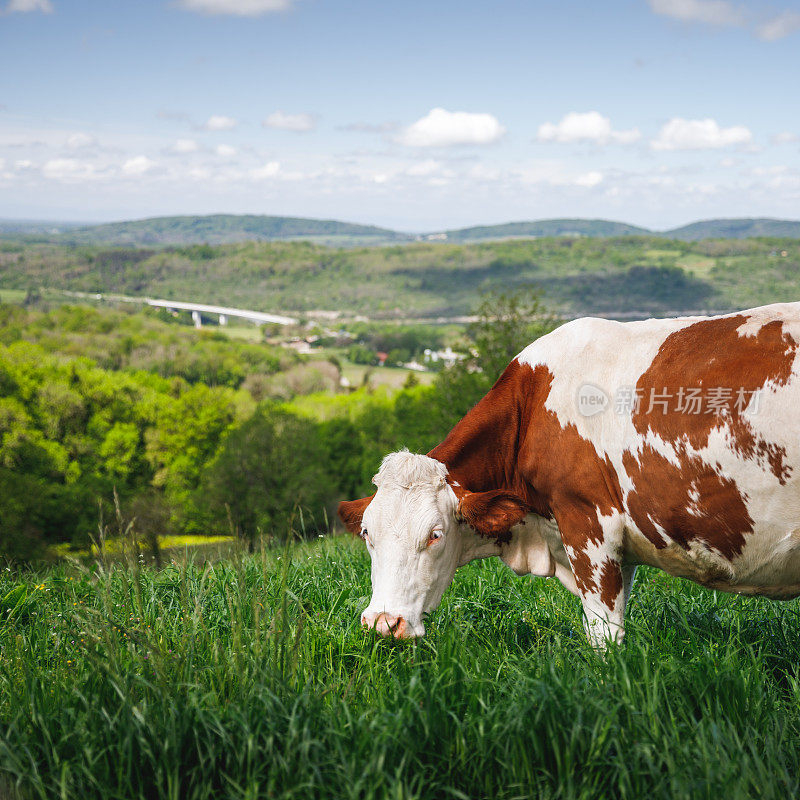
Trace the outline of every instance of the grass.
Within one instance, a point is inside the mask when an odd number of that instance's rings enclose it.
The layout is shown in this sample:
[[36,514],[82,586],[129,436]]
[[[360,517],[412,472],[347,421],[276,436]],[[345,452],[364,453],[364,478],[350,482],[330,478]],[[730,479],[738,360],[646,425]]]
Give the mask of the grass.
[[372,367],[344,362],[342,362],[342,375],[348,379],[351,387],[358,387],[364,384],[365,375],[368,375],[368,383],[373,386],[387,386],[394,389],[399,389],[405,384],[410,375],[414,375],[418,383],[427,385],[433,383],[436,377],[436,373],[430,372],[421,372],[398,367]]
[[[228,535],[163,535],[158,537],[158,544],[165,557],[169,557],[173,551],[192,551],[198,548],[228,546],[228,550],[234,543],[235,537]],[[76,549],[69,543],[60,543],[50,548],[54,556],[62,558],[86,559],[99,556],[99,546],[95,543],[83,549]],[[105,556],[113,558],[125,558],[131,550],[131,544],[129,540],[118,537],[107,539],[104,543]],[[139,542],[140,551],[147,552],[148,548],[146,542]]]
[[641,570],[634,587],[626,643],[600,658],[583,639],[579,603],[554,582],[516,578],[495,559],[461,569],[421,642],[391,642],[360,631],[357,618],[369,594],[368,558],[358,541],[336,538],[278,553],[260,553],[205,565],[173,564],[160,571],[139,566],[88,571],[62,566],[41,573],[2,571],[0,585],[0,768],[8,785],[27,798],[526,798],[788,798],[800,790],[800,707],[798,605],[714,594],[651,570]]
[[11,304],[19,304],[23,302],[27,295],[27,290],[15,289],[2,289],[0,292],[0,302]]

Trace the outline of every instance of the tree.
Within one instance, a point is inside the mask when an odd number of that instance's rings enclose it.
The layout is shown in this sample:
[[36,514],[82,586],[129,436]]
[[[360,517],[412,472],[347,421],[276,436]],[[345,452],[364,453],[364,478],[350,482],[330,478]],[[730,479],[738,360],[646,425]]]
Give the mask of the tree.
[[492,291],[484,294],[477,310],[478,320],[467,327],[467,335],[471,345],[470,349],[476,352],[472,363],[480,369],[492,384],[513,358],[531,342],[559,326],[560,320],[545,310],[542,304],[539,291],[533,287],[524,287],[514,291]]
[[484,294],[477,310],[478,320],[468,326],[466,346],[472,356],[443,371],[437,376],[436,386],[438,399],[448,413],[452,426],[487,392],[513,358],[533,341],[558,327],[561,320],[545,310],[536,287],[527,286],[511,291],[491,291]]
[[266,405],[259,408],[251,418],[227,436],[217,457],[203,473],[197,503],[207,520],[218,529],[226,529],[230,523],[252,550],[260,537],[281,539],[313,533],[325,529],[328,506],[336,495],[337,486],[327,467],[326,452],[315,423],[281,408]]

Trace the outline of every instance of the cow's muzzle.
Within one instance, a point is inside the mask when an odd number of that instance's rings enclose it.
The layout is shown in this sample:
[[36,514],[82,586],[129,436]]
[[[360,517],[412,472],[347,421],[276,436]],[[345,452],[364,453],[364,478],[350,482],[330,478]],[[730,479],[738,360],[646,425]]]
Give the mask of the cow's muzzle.
[[397,616],[384,612],[363,612],[361,619],[361,623],[364,627],[375,630],[383,636],[407,639],[414,638],[418,635],[402,616]]

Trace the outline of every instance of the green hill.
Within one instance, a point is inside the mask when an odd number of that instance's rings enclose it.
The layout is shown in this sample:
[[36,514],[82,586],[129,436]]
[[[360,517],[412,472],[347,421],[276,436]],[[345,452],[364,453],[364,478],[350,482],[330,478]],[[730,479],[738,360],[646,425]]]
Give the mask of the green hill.
[[649,234],[653,233],[647,229],[623,223],[605,220],[568,218],[545,220],[516,222],[487,226],[477,226],[446,231],[442,234],[429,234],[423,238],[435,240],[446,236],[446,241],[461,242],[496,239],[541,237],[552,236],[574,236],[601,237]]
[[0,241],[0,290],[38,293],[50,290],[146,296],[224,305],[299,316],[320,309],[373,318],[428,318],[469,314],[485,290],[506,290],[528,284],[539,288],[547,306],[565,315],[602,314],[613,316],[660,315],[750,307],[764,303],[800,299],[800,239],[716,239],[696,243],[651,236],[591,237],[558,236],[465,244],[422,242],[376,247],[330,248],[311,242],[241,242],[233,244],[148,248]]
[[304,238],[320,240],[330,244],[341,243],[346,244],[396,242],[407,240],[411,237],[386,229],[337,221],[274,216],[218,214],[220,215],[160,217],[82,227],[58,235],[58,241],[85,244],[106,244],[147,246],[201,244],[222,244],[257,240],[266,241]]
[[756,237],[767,237],[800,238],[800,221],[783,220],[767,218],[739,218],[735,219],[715,219],[697,222],[663,232],[663,236],[689,241],[696,241],[719,238],[730,239],[740,239]]
[[38,235],[55,236],[76,228],[85,227],[85,222],[81,223],[47,220],[0,219],[0,235],[18,235],[29,236]]
[[699,241],[705,239],[737,239],[759,237],[800,238],[800,221],[760,218],[704,220],[661,232],[625,223],[606,220],[569,218],[511,222],[497,225],[474,226],[415,235],[375,226],[355,224],[340,221],[278,216],[217,214],[204,216],[170,216],[92,225],[46,221],[0,220],[0,237],[24,237],[29,241],[61,243],[75,245],[162,246],[203,244],[216,245],[253,241],[281,241],[304,240],[335,247],[349,247],[409,243],[415,241],[460,243],[548,237],[579,237],[600,238],[650,235],[686,241]]

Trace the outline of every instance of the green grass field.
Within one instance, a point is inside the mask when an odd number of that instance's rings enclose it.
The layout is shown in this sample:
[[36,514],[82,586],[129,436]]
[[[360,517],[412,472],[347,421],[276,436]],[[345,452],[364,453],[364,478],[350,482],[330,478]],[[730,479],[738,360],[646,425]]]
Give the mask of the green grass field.
[[282,552],[243,556],[209,565],[175,564],[160,571],[134,566],[106,572],[62,566],[39,573],[0,572],[0,745],[1,796],[41,798],[477,798],[790,798],[800,790],[800,641],[797,603],[781,604],[711,593],[652,570],[641,570],[634,587],[626,643],[601,657],[588,647],[582,632],[579,603],[555,582],[517,578],[495,559],[463,568],[429,623],[429,636],[417,643],[382,640],[361,631],[356,618],[369,596],[368,556],[356,540],[334,538]]

